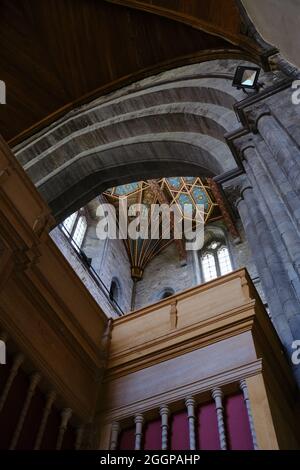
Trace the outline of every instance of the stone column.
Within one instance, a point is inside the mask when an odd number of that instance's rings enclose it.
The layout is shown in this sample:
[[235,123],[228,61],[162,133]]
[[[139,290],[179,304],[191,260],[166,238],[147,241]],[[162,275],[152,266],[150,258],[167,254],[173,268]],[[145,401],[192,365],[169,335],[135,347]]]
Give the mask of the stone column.
[[286,273],[276,250],[265,219],[259,207],[257,199],[255,197],[252,187],[249,186],[243,189],[242,194],[250,216],[250,223],[254,226],[257,237],[257,241],[256,245],[250,244],[252,253],[256,255],[256,259],[262,256],[265,260],[269,274],[266,271],[260,275],[262,280],[264,275],[271,278],[274,284],[275,290],[270,291],[266,290],[266,294],[270,307],[274,323],[283,343],[290,352],[294,334],[298,338],[299,327],[298,314],[300,307],[296,300],[290,283],[287,279]]
[[120,426],[119,422],[113,422],[112,424],[111,433],[110,446],[110,450],[116,450],[118,445],[118,441],[120,430]]
[[31,377],[29,386],[25,400],[18,421],[10,446],[9,450],[14,450],[18,442],[24,423],[30,404],[36,388],[41,378],[39,373],[34,373]]
[[195,423],[196,419],[195,414],[195,410],[196,402],[194,398],[193,397],[189,397],[185,400],[185,404],[187,408],[188,417],[189,429],[189,434],[190,450],[196,450],[196,440]]
[[[259,239],[259,249],[265,253],[267,264],[271,272],[280,301],[282,308],[282,312],[279,318],[273,317],[278,329],[282,327],[283,317],[287,320],[292,333],[292,337],[296,338],[300,338],[300,321],[299,323],[300,306],[295,297],[295,295],[281,260],[276,250],[265,219],[258,206],[258,202],[256,199],[252,189],[244,192],[244,198],[249,208],[252,219],[256,226]],[[291,347],[290,338],[283,336],[282,340],[290,351]]]
[[165,405],[162,405],[160,409],[161,422],[162,438],[162,450],[167,450],[168,448],[168,430],[169,426],[168,423],[169,411],[169,407]]
[[143,424],[144,420],[143,415],[139,414],[140,415],[136,415],[134,421],[136,426],[135,431],[135,450],[141,450],[142,446],[142,436]]
[[264,164],[267,172],[272,180],[273,185],[284,202],[288,210],[293,221],[300,231],[300,209],[298,201],[299,196],[294,190],[291,185],[286,175],[280,166],[274,158],[272,154],[263,139],[259,138],[256,143],[256,149],[259,155],[261,160]]
[[195,250],[192,250],[193,262],[195,275],[196,281],[196,285],[200,285],[202,282],[201,275],[201,271],[199,257],[199,252]]
[[221,450],[226,450],[227,448],[226,438],[225,427],[223,412],[224,412],[222,400],[223,394],[221,389],[219,388],[215,388],[212,392],[212,396],[215,402],[215,404],[217,415],[218,428],[220,444]]
[[21,354],[17,354],[14,359],[8,378],[5,384],[4,388],[0,397],[0,412],[1,412],[4,406],[10,390],[14,381],[15,378],[18,372],[19,368],[24,360],[24,356]]
[[[254,222],[251,217],[248,207],[243,197],[237,200],[236,204],[245,232],[252,254],[262,285],[264,291],[273,317],[276,317],[282,315],[282,307],[271,272],[268,266],[264,251],[256,249],[261,245],[259,239]],[[248,187],[250,188],[244,187],[242,193],[248,189],[251,190],[251,186]]]
[[[253,140],[251,140],[251,145],[246,145],[242,151],[242,155],[244,159],[244,164],[248,177],[252,184],[257,202],[262,212],[269,229],[270,236],[273,241],[274,248],[282,262],[292,294],[296,301],[300,302],[300,285],[299,264],[300,240],[298,234],[297,226],[288,214],[288,210],[277,190],[278,186],[274,185],[268,172],[261,159],[260,155],[253,146]],[[298,200],[298,195],[295,199]]]
[[291,263],[300,278],[300,238],[292,221],[288,214],[286,207],[275,190],[269,177],[264,167],[261,162],[258,154],[254,146],[248,146],[243,150],[244,162],[244,167],[252,185],[255,189],[257,195],[261,206],[266,205],[266,216],[268,214],[274,229],[278,231],[280,237],[276,248],[282,252],[282,242],[284,243],[286,251],[290,257],[286,260],[286,269],[289,269]]
[[46,403],[43,414],[42,418],[37,435],[35,442],[34,449],[34,450],[38,450],[40,447],[43,438],[47,423],[49,415],[51,411],[51,409],[56,397],[56,392],[54,391],[50,391],[47,395],[46,399]]
[[63,439],[70,419],[72,415],[72,409],[68,408],[64,408],[61,414],[61,422],[58,434],[58,436],[56,444],[56,450],[60,450],[62,446],[63,442]]
[[260,104],[248,111],[247,116],[251,127],[254,132],[258,132],[263,138],[278,164],[284,171],[294,190],[300,195],[300,149],[292,138],[272,114],[270,108],[264,104]]
[[251,409],[251,405],[248,391],[247,384],[245,380],[241,380],[240,383],[240,389],[242,390],[244,399],[245,406],[246,406],[249,423],[252,438],[254,450],[259,450],[254,423]]

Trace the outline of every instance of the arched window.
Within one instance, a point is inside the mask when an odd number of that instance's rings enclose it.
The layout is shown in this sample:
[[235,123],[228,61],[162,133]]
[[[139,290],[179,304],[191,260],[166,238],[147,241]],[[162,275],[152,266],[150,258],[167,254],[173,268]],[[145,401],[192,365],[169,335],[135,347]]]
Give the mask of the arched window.
[[61,228],[75,249],[80,249],[82,245],[86,233],[87,227],[87,221],[85,209],[81,208],[79,211],[75,212],[65,219],[61,225]]
[[217,252],[220,272],[221,276],[227,274],[232,271],[232,266],[228,249],[226,246],[222,246],[224,247],[219,248]]
[[110,290],[109,294],[110,300],[115,302],[118,303],[120,298],[120,286],[118,280],[114,278],[111,282]]
[[214,279],[218,277],[217,272],[216,263],[214,255],[210,253],[206,253],[206,254],[202,256],[202,268],[205,282],[207,282]]
[[230,257],[229,252],[227,246],[223,242],[219,241],[213,241],[208,245],[202,253],[201,260],[201,264],[204,281],[207,282],[216,278],[223,275],[227,274],[232,271],[232,266]]
[[78,219],[76,226],[74,230],[72,238],[72,242],[76,248],[81,248],[84,238],[87,228],[87,222],[86,217],[82,215]]

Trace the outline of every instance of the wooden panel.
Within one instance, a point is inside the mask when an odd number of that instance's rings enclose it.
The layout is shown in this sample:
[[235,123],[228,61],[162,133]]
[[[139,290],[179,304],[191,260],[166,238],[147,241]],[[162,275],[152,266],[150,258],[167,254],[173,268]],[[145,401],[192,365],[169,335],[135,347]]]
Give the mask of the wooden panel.
[[2,0],[0,6],[0,56],[1,70],[0,79],[5,81],[7,92],[7,104],[0,107],[0,127],[5,139],[9,140],[44,119],[53,120],[52,114],[65,107],[69,109],[81,101],[87,101],[89,96],[97,96],[129,82],[186,61],[187,64],[202,51],[240,50],[220,37],[208,34],[167,18],[99,0],[22,0]]
[[[125,410],[131,406],[134,410],[134,404],[141,404],[145,400],[150,400],[157,405],[153,404],[153,408],[166,401],[172,402],[172,395],[178,393],[185,387],[191,387],[201,381],[205,382],[209,378],[213,377],[228,370],[232,370],[248,363],[255,361],[256,356],[250,333],[243,333],[243,334],[221,341],[186,354],[181,355],[171,359],[115,379],[110,380],[107,384],[107,395],[110,399],[102,405],[108,410],[122,408]],[[181,392],[184,397],[187,392],[185,390]]]
[[257,438],[259,448],[265,450],[276,450],[279,448],[270,409],[270,405],[268,399],[264,381],[262,374],[247,378],[247,384],[251,403],[251,407]]
[[220,34],[226,32],[232,37],[240,35],[240,18],[238,9],[235,1],[231,0],[188,1],[184,0],[107,0],[116,3],[135,6],[144,10],[164,14],[169,17],[172,17],[178,21],[186,22],[198,27],[206,25],[208,29],[212,28]]
[[214,333],[222,328],[221,337],[232,334],[233,318],[236,322],[246,319],[250,320],[253,315],[253,301],[249,291],[246,297],[243,288],[244,279],[248,278],[245,270],[240,270],[201,286],[194,288],[151,306],[135,312],[128,316],[118,319],[114,322],[109,365],[111,370],[123,366],[128,369],[130,364],[146,362],[150,365],[152,361],[158,360],[163,351],[167,350],[169,355],[180,354],[183,350],[196,349],[200,343],[210,341],[209,336],[213,337]]
[[41,372],[49,388],[54,388],[63,404],[72,408],[81,419],[88,420],[93,416],[99,391],[99,375],[104,364],[103,359],[102,338],[107,321],[106,317],[71,267],[49,237],[48,230],[53,221],[49,210],[6,145],[0,141],[0,273],[3,265],[6,271],[0,287],[0,328],[7,332],[15,349],[22,351],[32,368]]
[[199,291],[198,295],[193,295],[189,298],[178,301],[178,328],[182,328],[189,325],[215,317],[220,314],[235,308],[244,304],[245,300],[243,295],[240,276],[223,279],[224,283],[217,282],[211,284],[209,289]]

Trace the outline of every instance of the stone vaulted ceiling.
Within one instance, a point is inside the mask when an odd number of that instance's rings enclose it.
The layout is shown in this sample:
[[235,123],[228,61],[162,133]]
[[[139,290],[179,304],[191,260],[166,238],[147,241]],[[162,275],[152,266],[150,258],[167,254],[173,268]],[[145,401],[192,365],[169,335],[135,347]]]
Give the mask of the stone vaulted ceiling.
[[5,81],[7,90],[7,105],[0,107],[0,134],[13,145],[47,125],[72,108],[140,79],[178,66],[207,60],[213,58],[241,58],[261,63],[263,50],[251,39],[242,34],[242,24],[235,0],[146,0],[142,1],[120,0],[0,0],[0,79]]
[[[237,163],[225,141],[224,135],[237,129],[240,125],[233,109],[234,103],[245,98],[244,92],[232,87],[232,78],[237,65],[245,62],[234,60],[212,60],[207,62],[180,67],[148,78],[101,97],[68,113],[24,142],[14,147],[16,157],[51,208],[58,222],[110,187],[141,180],[174,176],[223,176],[237,169]],[[270,77],[263,73],[262,78],[266,84]]]

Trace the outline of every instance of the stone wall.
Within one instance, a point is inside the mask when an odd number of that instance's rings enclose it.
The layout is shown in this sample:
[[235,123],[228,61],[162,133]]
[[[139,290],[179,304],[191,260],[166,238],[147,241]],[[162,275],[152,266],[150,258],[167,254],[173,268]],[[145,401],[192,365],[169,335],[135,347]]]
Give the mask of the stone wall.
[[[299,5],[297,0],[266,0],[242,0],[245,7],[255,26],[264,39],[278,48],[284,56],[291,62],[300,67],[299,52],[299,42],[300,38],[299,23]],[[270,16],[272,19],[270,22]]]
[[[165,290],[171,288],[177,293],[197,285],[196,268],[193,258],[192,252],[187,253],[187,264],[183,266],[179,259],[175,244],[173,243],[160,254],[153,259],[146,268],[143,279],[137,283],[135,301],[135,309],[141,308],[154,302],[158,301]],[[241,240],[237,245],[229,235],[228,240],[228,247],[230,252],[233,268],[235,270],[246,267],[255,286],[263,302],[265,303],[265,298],[247,240],[241,223],[239,220],[238,224]]]
[[101,308],[108,317],[117,318],[118,314],[115,308],[109,299],[107,292],[99,287],[91,275],[88,268],[85,265],[80,259],[78,255],[60,229],[57,226],[50,234],[52,239],[74,270],[85,286]]
[[[57,245],[96,300],[108,316],[116,317],[117,313],[108,296],[112,280],[116,280],[119,286],[119,292],[118,303],[125,314],[130,312],[132,308],[136,310],[160,300],[165,291],[177,293],[197,285],[197,266],[192,252],[187,252],[186,264],[182,262],[179,257],[176,245],[173,243],[151,261],[145,268],[143,279],[137,282],[133,305],[132,302],[133,282],[130,271],[130,264],[124,243],[120,240],[99,240],[96,234],[97,219],[89,218],[88,227],[82,248],[87,257],[91,259],[91,264],[106,288],[101,290],[92,278],[88,269],[81,261],[63,234],[58,228],[53,231],[51,235]],[[264,303],[265,298],[249,246],[247,242],[242,224],[238,220],[238,227],[240,234],[240,243],[235,243],[231,236],[226,237],[234,270],[246,267],[257,290]],[[224,228],[221,222],[219,226]]]
[[239,269],[245,266],[254,284],[256,289],[264,304],[266,303],[265,297],[257,271],[248,242],[245,235],[244,229],[240,220],[238,220],[237,225],[240,235],[240,243],[234,243],[233,239],[230,236],[228,239],[229,248],[233,265],[233,269]]
[[[296,143],[300,146],[300,128],[299,124],[300,116],[300,104],[293,104],[292,97],[293,99],[293,94],[297,89],[290,87],[278,93],[265,100],[266,105],[269,106],[272,111],[272,113],[280,123],[287,133],[293,138]],[[299,100],[299,87],[298,85],[297,97]]]
[[147,266],[144,273],[143,279],[136,284],[135,309],[141,308],[147,305],[155,302],[159,300],[166,289],[172,289],[176,293],[196,285],[196,280],[193,267],[191,254],[189,252],[188,254],[186,266],[180,261],[177,249],[175,243],[173,243],[151,261]]
[[[93,257],[92,264],[94,268],[102,280],[109,290],[113,280],[116,280],[120,288],[120,294],[118,298],[118,303],[124,312],[127,313],[131,310],[131,303],[133,283],[131,276],[131,268],[125,246],[122,240],[110,240],[102,241],[94,237],[92,239],[87,236],[86,241],[83,248],[88,257],[89,256],[96,252],[96,257]],[[99,252],[97,252],[97,248],[99,245]]]

